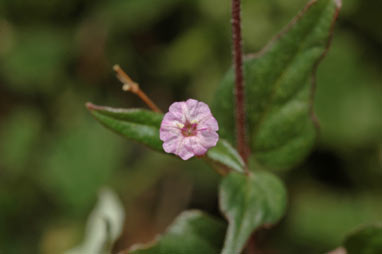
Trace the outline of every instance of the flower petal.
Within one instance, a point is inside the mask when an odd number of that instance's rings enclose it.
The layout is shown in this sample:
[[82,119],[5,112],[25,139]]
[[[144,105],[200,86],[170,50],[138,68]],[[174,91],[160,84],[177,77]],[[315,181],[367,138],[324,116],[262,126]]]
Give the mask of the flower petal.
[[[171,105],[168,113],[166,113],[162,121],[160,131],[160,138],[163,142],[163,149],[168,153],[172,153],[178,156],[184,160],[186,160],[196,155],[197,156],[204,155],[208,149],[216,145],[219,138],[219,136],[216,132],[219,128],[216,120],[212,115],[208,105],[193,99],[189,99],[185,102],[176,102]],[[196,135],[194,130],[189,128],[196,128]]]
[[181,131],[179,128],[173,127],[165,126],[160,128],[160,139],[165,142],[170,139],[174,139],[172,138],[177,137],[182,136]]
[[172,153],[176,154],[177,150],[182,142],[183,142],[183,138],[180,136],[175,136],[171,138],[164,142],[162,146],[165,152],[168,153]]
[[207,117],[201,120],[198,125],[198,129],[200,130],[207,129],[215,131],[218,131],[219,129],[218,124],[216,119],[211,115],[210,117]]
[[192,148],[190,145],[190,139],[188,138],[183,138],[181,143],[179,143],[177,149],[175,153],[177,155],[182,159],[184,160],[188,160],[189,159],[195,155],[193,152]]
[[173,127],[181,129],[182,128],[184,124],[179,117],[170,112],[166,113],[161,123],[161,128]]
[[206,104],[202,102],[198,102],[196,106],[192,112],[190,112],[190,118],[194,121],[200,122],[204,119],[207,119],[212,116],[211,112],[207,104]]
[[186,122],[187,106],[185,102],[174,102],[169,108],[169,113],[172,113],[172,118],[173,118],[182,123],[184,123]]
[[196,136],[188,138],[190,139],[190,144],[192,148],[194,154],[198,156],[204,155],[207,151],[207,148],[201,145],[201,143],[198,137]]
[[209,148],[216,146],[219,136],[215,131],[211,130],[202,130],[204,131],[199,131],[197,136],[199,140],[199,143],[204,147],[208,149]]

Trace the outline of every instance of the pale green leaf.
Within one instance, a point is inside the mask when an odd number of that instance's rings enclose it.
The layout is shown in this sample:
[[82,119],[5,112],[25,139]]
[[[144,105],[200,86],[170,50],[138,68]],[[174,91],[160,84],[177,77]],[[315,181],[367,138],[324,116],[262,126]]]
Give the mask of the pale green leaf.
[[87,224],[85,239],[80,246],[66,252],[65,254],[110,254],[114,243],[118,238],[122,231],[124,222],[124,211],[123,207],[115,193],[108,189],[103,189],[100,194],[98,203],[90,215]]
[[214,163],[233,170],[243,173],[244,171],[244,165],[245,165],[243,160],[236,150],[225,140],[224,139],[220,139],[215,147],[211,148],[207,153],[207,155],[208,159]]
[[228,220],[229,224],[222,254],[240,254],[245,244],[253,231],[263,225],[274,224],[283,216],[286,208],[286,191],[284,186],[280,180],[272,174],[264,171],[257,171],[255,172],[250,172],[248,176],[243,174],[232,173],[223,179],[219,190],[220,208]]

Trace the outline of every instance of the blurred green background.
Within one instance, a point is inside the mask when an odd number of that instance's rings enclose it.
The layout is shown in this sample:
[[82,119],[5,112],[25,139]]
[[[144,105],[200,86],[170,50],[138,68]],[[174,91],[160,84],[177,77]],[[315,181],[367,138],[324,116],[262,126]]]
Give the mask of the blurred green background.
[[[219,176],[196,159],[186,163],[168,156],[157,154],[141,146],[123,139],[100,126],[85,109],[84,102],[121,107],[146,107],[134,95],[124,93],[112,70],[112,64],[120,64],[142,88],[164,110],[174,101],[190,98],[210,102],[222,76],[231,64],[230,0],[60,0],[0,0],[0,253],[9,254],[39,253],[46,254],[60,253],[78,244],[82,239],[87,216],[95,203],[99,189],[103,186],[110,186],[118,193],[126,209],[124,232],[114,249],[119,250],[134,243],[151,240],[155,234],[162,231],[180,211],[189,208],[203,209],[219,217],[216,193]],[[321,126],[319,142],[310,156],[302,165],[282,175],[287,184],[290,201],[287,215],[277,228],[259,233],[260,245],[277,253],[321,253],[339,246],[345,234],[362,224],[382,221],[382,31],[382,2],[378,0],[343,0],[343,8],[337,25],[331,50],[319,68],[315,107]],[[243,26],[244,48],[246,53],[256,52],[305,5],[306,0],[243,0]]]

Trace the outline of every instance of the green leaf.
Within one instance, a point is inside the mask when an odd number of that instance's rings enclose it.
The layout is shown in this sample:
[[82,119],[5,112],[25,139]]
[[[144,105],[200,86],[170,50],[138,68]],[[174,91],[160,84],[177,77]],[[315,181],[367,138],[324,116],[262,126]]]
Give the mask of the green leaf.
[[87,254],[91,253],[104,254],[110,254],[112,250],[113,244],[118,238],[121,233],[123,228],[124,214],[123,207],[115,193],[108,189],[103,189],[100,194],[98,203],[90,215],[87,223],[86,234],[84,242],[82,245],[66,252],[66,254]]
[[[313,145],[316,135],[316,131],[312,118],[312,106],[314,75],[318,65],[328,48],[334,23],[341,5],[339,0],[313,0],[305,8],[287,27],[282,33],[278,36],[262,51],[254,57],[246,60],[244,64],[246,104],[248,135],[252,152],[257,163],[275,169],[292,167],[306,156]],[[234,144],[235,123],[234,112],[234,74],[232,68],[228,73],[218,89],[214,103],[213,111],[221,127],[221,136]]]
[[215,164],[219,166],[226,167],[234,170],[241,173],[244,173],[244,167],[245,165],[243,160],[236,150],[225,140],[220,138],[216,146],[210,149],[207,153],[207,158]]
[[130,139],[138,142],[158,151],[163,151],[162,146],[162,142],[159,138],[159,130],[163,115],[152,111],[141,109],[118,109],[109,107],[99,106],[89,103],[85,104],[94,117],[106,127]]
[[219,254],[224,238],[224,234],[226,227],[224,223],[202,212],[194,210],[195,211],[187,211],[179,215],[164,235],[157,238],[154,242],[147,244],[133,246],[131,250],[127,253],[132,254],[193,254],[197,253],[210,254]]
[[[85,104],[94,117],[105,126],[113,131],[130,139],[146,145],[151,148],[157,151],[164,152],[162,148],[162,142],[159,138],[159,132],[160,126],[163,116],[162,114],[142,109],[120,109],[102,106],[98,106],[90,103]],[[226,141],[220,138],[219,141],[215,147],[210,149],[207,153],[207,161],[212,163],[214,166],[231,169],[240,172],[244,172],[244,163],[237,151]]]
[[242,174],[232,173],[223,179],[221,184],[219,193],[220,201],[220,209],[225,215],[229,222],[228,228],[223,249],[222,254],[239,254],[250,236],[254,230],[263,225],[275,224],[281,218],[285,211],[286,207],[286,191],[282,183],[277,177],[270,173],[263,171],[252,172],[247,176]]
[[366,226],[347,237],[344,244],[348,254],[378,254],[382,253],[382,225],[373,225],[369,226]]

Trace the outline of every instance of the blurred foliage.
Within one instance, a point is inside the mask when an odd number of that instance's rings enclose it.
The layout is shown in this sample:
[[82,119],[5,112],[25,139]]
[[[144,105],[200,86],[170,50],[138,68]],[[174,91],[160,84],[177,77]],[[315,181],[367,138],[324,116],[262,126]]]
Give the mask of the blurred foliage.
[[[89,100],[104,105],[123,107],[144,107],[143,103],[130,94],[123,94],[110,66],[118,62],[164,110],[175,100],[183,100],[191,97],[210,102],[215,89],[231,63],[230,0],[126,0],[92,1],[87,0],[43,1],[0,0],[0,251],[8,254],[35,253],[49,254],[60,253],[80,243],[87,215],[95,203],[98,190],[106,184],[114,188],[122,199],[126,209],[125,231],[114,249],[119,250],[138,242],[150,241],[156,233],[162,231],[183,209],[198,208],[218,216],[216,194],[218,176],[197,160],[187,164],[165,156],[157,155],[145,148],[125,141],[98,125],[85,110],[84,103]],[[321,124],[319,142],[306,162],[283,176],[289,189],[291,202],[287,216],[265,243],[286,253],[320,253],[338,247],[346,234],[360,224],[381,221],[382,180],[382,30],[377,28],[381,21],[381,1],[344,0],[332,47],[318,71],[315,109]],[[252,53],[257,51],[304,6],[307,0],[243,0],[244,52]]]
[[203,253],[208,254],[214,254],[219,253],[222,247],[221,244],[223,242],[226,228],[224,223],[222,220],[218,220],[198,210],[188,210],[190,211],[185,211],[180,214],[169,227],[163,235],[157,237],[154,242],[148,243],[147,245],[141,244],[133,245],[128,252],[132,254],[157,254],[178,253],[181,248],[183,254],[194,254],[196,250],[203,250]]
[[346,238],[344,245],[346,249],[349,254],[377,254],[381,252],[382,246],[382,225],[371,225],[373,226],[368,225],[361,228],[354,232]]

